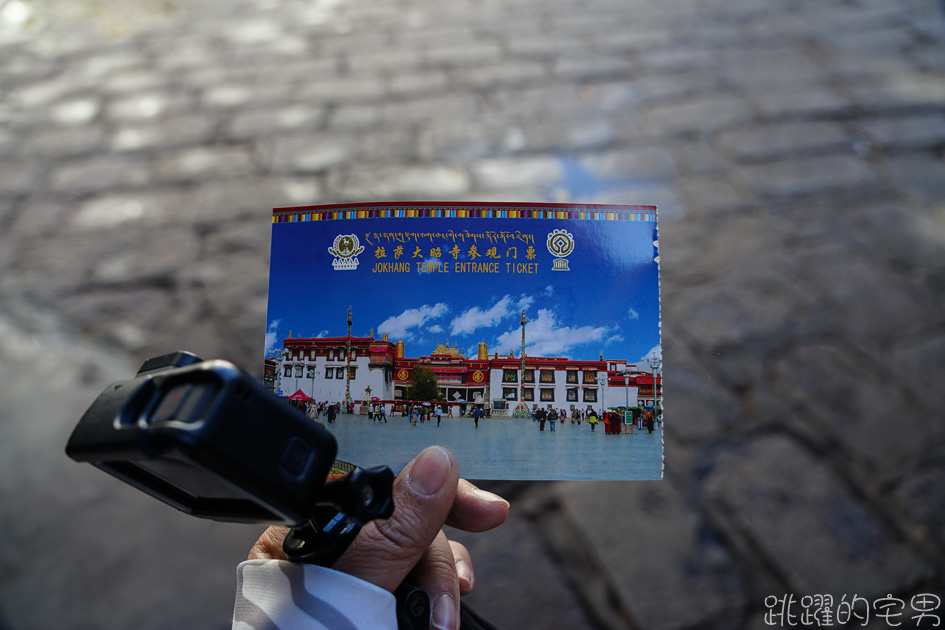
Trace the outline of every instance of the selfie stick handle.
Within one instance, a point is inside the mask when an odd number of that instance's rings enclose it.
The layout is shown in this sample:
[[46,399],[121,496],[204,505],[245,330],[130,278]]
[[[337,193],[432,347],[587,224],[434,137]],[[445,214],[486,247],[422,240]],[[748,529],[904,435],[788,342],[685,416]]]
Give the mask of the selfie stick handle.
[[[377,518],[385,519],[390,517],[394,510],[392,491],[394,475],[388,466],[369,469],[357,469],[339,479],[327,482],[322,493],[323,503],[318,504],[308,523],[290,530],[283,543],[283,549],[289,560],[329,567],[341,556],[354,540],[364,524]],[[396,601],[398,630],[427,630],[430,617],[430,602],[427,592],[403,583],[394,593]]]

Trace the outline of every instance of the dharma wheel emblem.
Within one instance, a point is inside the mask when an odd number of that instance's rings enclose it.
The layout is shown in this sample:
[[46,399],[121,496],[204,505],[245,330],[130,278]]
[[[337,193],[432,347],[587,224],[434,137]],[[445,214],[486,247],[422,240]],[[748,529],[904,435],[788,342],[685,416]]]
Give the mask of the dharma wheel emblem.
[[332,265],[335,270],[356,270],[358,266],[358,262],[357,255],[364,251],[364,247],[360,245],[359,240],[353,233],[348,235],[337,235],[334,240],[332,247],[328,248],[329,253],[335,257]]

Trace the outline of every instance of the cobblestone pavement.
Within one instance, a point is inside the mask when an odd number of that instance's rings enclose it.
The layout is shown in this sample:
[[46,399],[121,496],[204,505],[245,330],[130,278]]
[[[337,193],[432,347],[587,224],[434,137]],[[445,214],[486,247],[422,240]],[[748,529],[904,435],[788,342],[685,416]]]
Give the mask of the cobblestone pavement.
[[[269,208],[283,205],[396,198],[655,203],[660,206],[666,392],[666,479],[660,483],[492,483],[514,501],[511,521],[491,535],[464,536],[478,563],[474,606],[501,627],[660,630],[763,627],[768,595],[901,598],[908,628],[915,594],[945,595],[945,456],[942,419],[945,360],[945,19],[931,0],[595,0],[552,2],[533,0],[280,0],[180,2],[176,0],[0,0],[0,500],[0,628],[222,628],[228,626],[235,566],[257,530],[193,521],[66,459],[61,450],[78,414],[108,381],[127,376],[144,357],[178,347],[256,367],[264,342]],[[890,626],[872,611],[871,628]]]

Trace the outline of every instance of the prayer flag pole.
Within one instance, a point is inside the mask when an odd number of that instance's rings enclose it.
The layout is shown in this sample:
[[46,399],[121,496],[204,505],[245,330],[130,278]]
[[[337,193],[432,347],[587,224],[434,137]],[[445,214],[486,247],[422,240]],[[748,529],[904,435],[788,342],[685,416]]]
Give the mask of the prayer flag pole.
[[347,324],[346,360],[346,381],[345,404],[346,410],[351,403],[350,386],[350,381],[351,373],[350,369],[351,361],[351,338],[352,312],[351,305],[348,309]]
[[521,368],[519,392],[519,403],[516,408],[514,413],[514,417],[519,418],[526,418],[530,415],[527,406],[524,400],[524,384],[525,362],[525,328],[527,321],[523,308],[521,320],[522,333],[521,352]]

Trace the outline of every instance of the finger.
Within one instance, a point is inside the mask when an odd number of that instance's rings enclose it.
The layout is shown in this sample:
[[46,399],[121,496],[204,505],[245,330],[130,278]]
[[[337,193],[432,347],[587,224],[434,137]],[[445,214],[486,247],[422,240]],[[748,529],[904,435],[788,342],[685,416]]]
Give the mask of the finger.
[[250,550],[247,560],[264,559],[277,559],[284,560],[288,558],[283,551],[283,542],[290,528],[284,527],[272,526],[266,529]]
[[510,506],[509,502],[495,494],[480,489],[465,479],[460,479],[452,508],[445,524],[470,532],[482,532],[499,526],[505,521],[508,515]]
[[430,596],[431,616],[431,627],[439,630],[457,630],[459,625],[459,602],[461,587],[454,561],[454,552],[445,534],[441,530],[420,559],[410,576],[411,583],[424,590]]
[[356,539],[333,567],[393,592],[422,556],[440,531],[454,501],[458,479],[458,466],[452,455],[445,448],[434,446],[426,449],[407,465],[395,481],[393,491],[395,510],[390,519],[372,521],[364,526]]
[[457,541],[450,540],[448,541],[452,551],[456,575],[459,581],[460,595],[465,596],[473,590],[474,584],[474,572],[471,557],[466,547]]
[[[283,542],[289,530],[287,527],[273,526],[266,529],[250,550],[248,557],[249,560],[260,559],[288,559],[283,550]],[[327,476],[328,481],[339,479],[345,474],[332,473]]]

